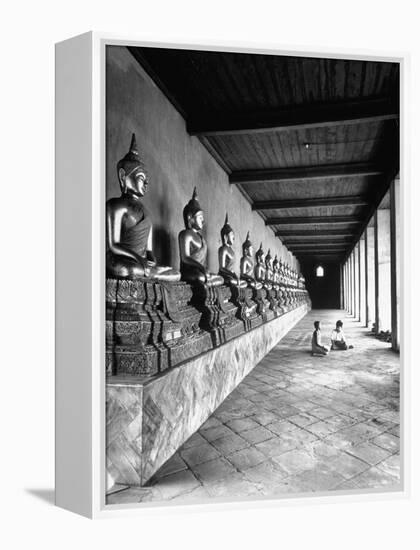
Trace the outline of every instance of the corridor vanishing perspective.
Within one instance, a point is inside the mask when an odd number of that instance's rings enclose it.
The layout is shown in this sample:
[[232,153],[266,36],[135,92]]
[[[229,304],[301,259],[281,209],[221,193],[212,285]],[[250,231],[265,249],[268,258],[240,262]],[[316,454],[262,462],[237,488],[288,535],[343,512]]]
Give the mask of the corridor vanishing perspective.
[[[344,310],[311,310],[244,379],[202,426],[173,456],[144,487],[114,486],[107,496],[107,504],[135,503],[166,500],[181,503],[199,502],[209,498],[234,499],[240,497],[253,499],[325,492],[376,490],[396,490],[400,488],[399,354],[392,350],[389,344],[376,338],[371,331]],[[311,357],[310,346],[314,320],[321,320],[323,338],[327,341],[337,319],[343,320],[348,343],[355,348],[345,351],[332,351],[325,357]]]

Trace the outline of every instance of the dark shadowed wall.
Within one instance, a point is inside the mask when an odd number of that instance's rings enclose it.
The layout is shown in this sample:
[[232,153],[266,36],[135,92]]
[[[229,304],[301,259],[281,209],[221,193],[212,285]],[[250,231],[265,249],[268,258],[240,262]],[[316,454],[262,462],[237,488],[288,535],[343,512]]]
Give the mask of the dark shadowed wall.
[[242,244],[249,229],[255,251],[262,241],[266,252],[270,247],[273,256],[277,253],[282,260],[297,268],[299,264],[295,258],[265,224],[261,217],[251,210],[251,206],[236,187],[229,184],[228,176],[196,138],[187,134],[185,121],[136,61],[125,47],[109,46],[107,50],[106,71],[106,180],[107,198],[119,196],[120,192],[115,164],[127,153],[132,133],[136,133],[137,143],[151,179],[144,203],[151,214],[154,228],[154,251],[159,263],[179,267],[178,234],[183,228],[182,210],[192,195],[193,187],[197,186],[199,200],[204,212],[206,221],[205,236],[209,244],[208,266],[213,272],[218,270],[217,250],[220,245],[220,230],[223,224],[226,210],[229,214],[229,221],[236,234],[235,250],[238,271]]
[[[310,261],[305,262],[301,262],[301,266],[302,272],[306,280],[306,287],[310,295],[312,302],[313,309],[331,309],[340,308],[340,265],[338,264],[319,262],[315,263]],[[316,266],[321,265],[324,269],[324,277],[320,278],[316,276]]]

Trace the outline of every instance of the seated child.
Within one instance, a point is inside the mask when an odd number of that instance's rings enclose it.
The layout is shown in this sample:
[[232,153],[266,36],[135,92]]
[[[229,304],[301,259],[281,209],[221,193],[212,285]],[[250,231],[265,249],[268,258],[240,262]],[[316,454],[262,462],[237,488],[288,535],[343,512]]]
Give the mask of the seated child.
[[313,332],[312,339],[312,355],[316,354],[327,355],[329,350],[328,346],[323,346],[321,342],[321,338],[320,321],[315,321],[314,323],[315,331]]
[[343,350],[352,349],[354,346],[348,346],[345,339],[344,333],[342,329],[344,323],[339,319],[336,323],[336,328],[332,331],[331,338],[331,349],[336,350]]

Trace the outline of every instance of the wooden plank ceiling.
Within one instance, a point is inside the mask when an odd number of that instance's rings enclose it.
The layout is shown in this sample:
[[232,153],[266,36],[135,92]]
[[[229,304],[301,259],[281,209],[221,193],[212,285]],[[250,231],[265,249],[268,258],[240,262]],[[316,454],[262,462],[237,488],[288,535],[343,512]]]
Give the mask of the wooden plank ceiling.
[[236,185],[291,252],[300,260],[342,262],[351,251],[389,187],[399,168],[399,65],[395,63],[185,50],[130,47],[131,52],[186,120],[188,132],[197,136],[228,174],[232,185]]

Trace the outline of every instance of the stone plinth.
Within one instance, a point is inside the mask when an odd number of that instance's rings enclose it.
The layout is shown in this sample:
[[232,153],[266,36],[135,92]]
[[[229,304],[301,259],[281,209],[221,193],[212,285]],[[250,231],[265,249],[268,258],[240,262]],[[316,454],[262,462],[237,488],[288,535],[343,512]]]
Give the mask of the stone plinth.
[[112,376],[107,379],[107,471],[113,482],[132,485],[144,485],[151,477],[204,422],[252,369],[305,314],[309,308],[306,303],[297,308],[185,363],[154,377]]
[[143,279],[130,280],[106,278],[106,352],[107,374],[127,374],[136,375],[156,374],[204,352],[213,346],[210,335],[200,329],[201,313],[190,304],[192,297],[192,288],[185,283],[161,283]]

